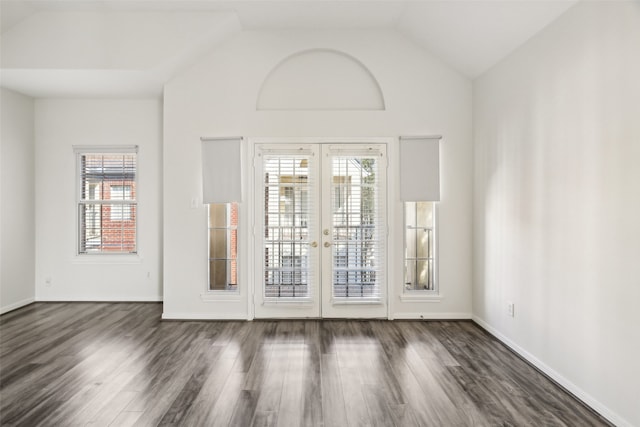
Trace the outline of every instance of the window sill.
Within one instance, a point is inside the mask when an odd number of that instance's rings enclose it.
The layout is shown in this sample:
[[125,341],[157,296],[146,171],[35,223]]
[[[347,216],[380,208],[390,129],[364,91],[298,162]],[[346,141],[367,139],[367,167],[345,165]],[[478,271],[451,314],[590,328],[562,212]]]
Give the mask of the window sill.
[[278,299],[265,299],[262,305],[266,306],[273,305],[285,305],[291,307],[299,306],[300,307],[307,307],[314,304],[313,300],[309,298],[301,299],[303,298],[289,298],[287,299],[283,298]]
[[241,297],[239,291],[227,291],[221,290],[219,291],[211,291],[200,294],[201,300],[206,303],[213,302],[232,302],[241,301]]
[[143,260],[142,256],[138,254],[83,254],[74,256],[71,261],[74,264],[102,265],[106,264],[115,265],[128,265],[141,264]]
[[445,298],[441,295],[433,294],[432,293],[426,294],[416,294],[419,292],[425,292],[423,291],[415,291],[415,293],[405,294],[400,295],[399,298],[402,302],[419,302],[438,303]]
[[358,300],[346,298],[332,298],[331,303],[334,305],[382,305],[383,301],[379,298],[371,299],[360,299]]

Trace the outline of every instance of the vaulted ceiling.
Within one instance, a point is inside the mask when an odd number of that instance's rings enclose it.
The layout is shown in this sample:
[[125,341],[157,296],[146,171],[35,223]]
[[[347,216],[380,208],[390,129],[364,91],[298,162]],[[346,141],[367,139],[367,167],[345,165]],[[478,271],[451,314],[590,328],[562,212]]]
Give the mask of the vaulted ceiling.
[[471,80],[480,75],[575,4],[577,0],[430,0],[426,1],[386,0],[297,0],[293,1],[143,0],[1,0],[0,13],[2,85],[36,97],[67,96],[95,96],[160,95],[163,84],[182,67],[189,65],[198,55],[244,30],[385,30],[398,32]]

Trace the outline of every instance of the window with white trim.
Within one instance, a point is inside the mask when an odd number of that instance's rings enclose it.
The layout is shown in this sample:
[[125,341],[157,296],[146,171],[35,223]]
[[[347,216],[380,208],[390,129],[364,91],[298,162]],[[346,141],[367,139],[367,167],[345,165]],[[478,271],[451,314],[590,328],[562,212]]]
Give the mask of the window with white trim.
[[115,147],[74,147],[77,158],[77,166],[78,254],[137,254],[137,147]]
[[419,292],[437,293],[436,273],[436,239],[435,202],[405,202],[405,251],[404,262],[405,266],[404,281],[404,294]]

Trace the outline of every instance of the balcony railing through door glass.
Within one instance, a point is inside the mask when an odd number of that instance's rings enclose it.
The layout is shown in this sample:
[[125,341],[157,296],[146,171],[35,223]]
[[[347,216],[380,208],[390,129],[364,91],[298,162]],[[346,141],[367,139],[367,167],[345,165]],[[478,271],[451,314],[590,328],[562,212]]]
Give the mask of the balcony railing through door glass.
[[310,155],[280,155],[266,155],[264,159],[264,223],[264,298],[269,299],[305,299],[310,297],[312,283],[311,264],[309,260],[310,239],[309,220],[312,210],[310,193],[312,184],[309,179]]

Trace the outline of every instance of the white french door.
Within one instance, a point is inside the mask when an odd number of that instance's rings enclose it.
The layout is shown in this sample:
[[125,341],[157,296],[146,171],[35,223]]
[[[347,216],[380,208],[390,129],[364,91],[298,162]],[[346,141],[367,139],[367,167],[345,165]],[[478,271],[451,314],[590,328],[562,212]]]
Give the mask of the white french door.
[[255,151],[256,189],[256,261],[255,317],[260,318],[351,317],[366,318],[387,316],[386,285],[386,147],[382,144],[311,144],[291,145],[258,144]]

